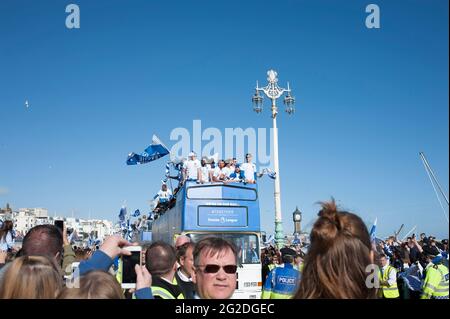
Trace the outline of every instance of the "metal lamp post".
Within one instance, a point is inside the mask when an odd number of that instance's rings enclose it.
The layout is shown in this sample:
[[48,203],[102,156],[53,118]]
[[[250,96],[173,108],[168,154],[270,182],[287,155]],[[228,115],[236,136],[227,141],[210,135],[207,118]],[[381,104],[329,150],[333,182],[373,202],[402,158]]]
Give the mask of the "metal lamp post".
[[295,101],[295,98],[291,96],[291,90],[288,82],[287,89],[279,87],[278,84],[277,72],[273,70],[269,70],[267,73],[268,86],[260,88],[257,81],[255,91],[255,93],[252,99],[254,111],[258,114],[262,112],[263,96],[259,94],[262,92],[271,100],[271,105],[273,128],[274,172],[276,177],[274,183],[275,218],[275,243],[280,248],[284,246],[284,237],[282,223],[281,203],[280,192],[280,177],[279,170],[278,147],[278,133],[276,117],[277,119],[278,109],[276,105],[276,100],[286,93],[284,99],[284,103],[286,106],[286,112],[291,116],[295,111],[294,105]]

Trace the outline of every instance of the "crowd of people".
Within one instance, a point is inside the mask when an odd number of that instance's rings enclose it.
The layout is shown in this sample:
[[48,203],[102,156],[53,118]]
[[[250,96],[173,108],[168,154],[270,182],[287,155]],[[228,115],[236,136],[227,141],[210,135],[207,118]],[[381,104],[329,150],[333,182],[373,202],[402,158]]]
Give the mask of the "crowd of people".
[[[154,242],[143,248],[142,264],[135,265],[136,287],[130,290],[121,288],[122,276],[119,256],[132,254],[126,247],[136,245],[117,235],[108,237],[98,249],[86,249],[72,246],[68,240],[67,230],[62,231],[53,225],[40,225],[33,228],[25,235],[21,249],[17,252],[6,243],[11,226],[5,222],[0,232],[0,277],[0,298],[45,298],[76,299],[97,298],[118,299],[125,298],[148,299],[226,299],[231,297],[236,289],[238,269],[241,265],[242,249],[223,237],[207,236],[194,243],[189,236],[179,236],[173,245],[162,242]],[[391,236],[385,241],[374,242],[361,218],[353,213],[339,210],[333,200],[323,204],[310,234],[310,244],[306,253],[294,247],[266,247],[261,250],[262,274],[263,285],[261,299],[352,299],[399,298],[448,299],[448,241],[439,242],[432,236],[421,234],[418,241],[413,234],[404,243]],[[252,258],[251,250],[248,246],[247,258]]]
[[226,160],[220,159],[216,164],[214,158],[209,158],[205,156],[199,161],[195,152],[189,152],[187,160],[183,160],[179,168],[181,175],[173,178],[179,180],[179,184],[173,191],[167,186],[166,182],[163,182],[160,189],[154,198],[154,207],[153,211],[155,220],[169,208],[174,206],[177,193],[186,181],[193,181],[199,184],[216,183],[234,183],[255,184],[258,177],[263,175],[257,172],[256,166],[252,161],[252,156],[249,152],[245,156],[245,163],[238,163],[236,158],[231,158]]
[[198,183],[221,182],[225,183],[234,182],[240,182],[253,184],[256,183],[257,174],[256,166],[252,161],[252,156],[249,152],[245,156],[245,163],[239,164],[235,158],[224,160],[219,160],[217,165],[214,160],[204,156],[200,161],[194,151],[189,154],[188,160],[184,162],[182,170],[183,174],[183,181],[190,180]]

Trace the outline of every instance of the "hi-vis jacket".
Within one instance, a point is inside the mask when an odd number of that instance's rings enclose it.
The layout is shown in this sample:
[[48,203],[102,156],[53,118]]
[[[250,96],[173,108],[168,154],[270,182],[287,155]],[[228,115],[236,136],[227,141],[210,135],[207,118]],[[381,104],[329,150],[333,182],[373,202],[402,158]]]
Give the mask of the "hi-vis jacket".
[[292,298],[295,293],[297,289],[300,278],[300,273],[298,270],[294,269],[292,264],[287,263],[282,267],[277,267],[272,270],[269,274],[265,282],[263,289],[262,295],[262,299],[287,299]]
[[449,299],[449,271],[447,267],[442,264],[432,266],[427,269],[423,289],[422,299]]

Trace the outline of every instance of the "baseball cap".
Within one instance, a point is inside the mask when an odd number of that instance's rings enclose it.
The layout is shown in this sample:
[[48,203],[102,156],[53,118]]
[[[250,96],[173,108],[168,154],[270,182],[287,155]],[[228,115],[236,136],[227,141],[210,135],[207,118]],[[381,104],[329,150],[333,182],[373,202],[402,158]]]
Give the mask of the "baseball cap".
[[285,247],[285,248],[280,249],[280,252],[282,256],[291,256],[295,257],[297,254],[298,253],[294,250],[290,248]]

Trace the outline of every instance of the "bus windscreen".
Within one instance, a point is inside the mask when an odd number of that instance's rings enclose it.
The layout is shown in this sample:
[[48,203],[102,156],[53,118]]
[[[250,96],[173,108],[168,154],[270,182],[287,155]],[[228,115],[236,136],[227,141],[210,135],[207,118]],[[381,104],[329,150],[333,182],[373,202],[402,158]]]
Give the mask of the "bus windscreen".
[[[224,239],[228,240],[233,243],[236,247],[238,251],[238,264],[260,264],[260,255],[258,238],[255,234],[233,233],[214,233],[214,236],[220,237]],[[211,236],[211,234],[199,233],[189,233],[188,235],[194,243],[206,237]]]

